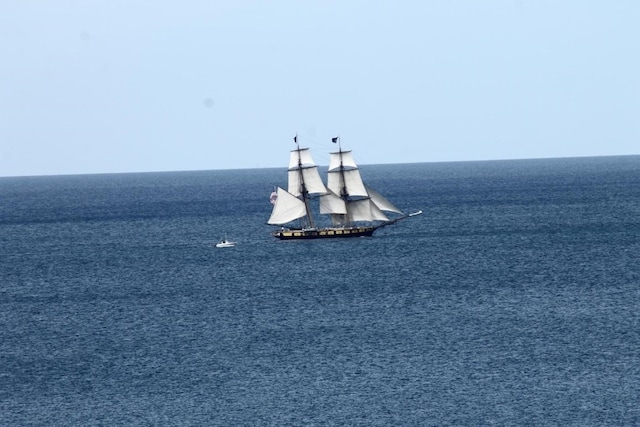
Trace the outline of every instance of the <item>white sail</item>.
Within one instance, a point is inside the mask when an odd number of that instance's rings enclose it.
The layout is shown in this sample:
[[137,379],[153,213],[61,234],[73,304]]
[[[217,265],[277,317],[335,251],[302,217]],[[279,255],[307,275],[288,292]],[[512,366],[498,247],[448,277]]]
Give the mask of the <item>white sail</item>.
[[320,214],[340,214],[345,215],[347,212],[345,201],[338,196],[332,192],[328,192],[326,195],[320,196],[319,200],[320,204]]
[[380,210],[385,211],[394,212],[402,215],[402,211],[401,211],[379,193],[375,190],[370,187],[365,186],[368,193],[372,201]]
[[277,191],[277,198],[271,215],[268,221],[268,224],[279,225],[285,224],[302,217],[307,214],[306,208],[304,202],[297,198],[293,195],[278,186]]
[[[328,173],[328,188],[335,193],[344,196],[357,196],[368,197],[368,195],[358,169],[350,169],[352,170],[336,171],[332,171]],[[347,191],[344,195],[343,187]]]
[[316,165],[311,155],[309,148],[300,148],[291,151],[290,156],[289,166],[289,170],[297,168],[300,166],[314,166]]
[[325,194],[327,190],[321,178],[317,167],[314,162],[309,149],[307,148],[300,148],[291,151],[288,173],[288,191],[292,194],[297,197],[302,195],[302,183],[304,183],[306,190],[309,194]]
[[304,167],[301,169],[298,168],[288,171],[288,191],[295,196],[300,196],[302,193],[302,180],[304,180],[305,188],[309,194],[326,194],[327,190],[321,178],[317,166],[311,166],[309,167]]
[[331,222],[334,227],[343,227],[347,225],[347,216],[344,214],[331,214],[330,219],[331,217]]
[[357,168],[356,164],[351,151],[340,151],[338,152],[330,153],[330,158],[329,171],[340,170],[341,166],[347,169]]
[[328,180],[327,187],[333,192],[342,196],[357,197],[368,197],[368,194],[363,183],[357,166],[352,155],[352,151],[340,151],[338,152],[330,153],[330,163],[328,171]]
[[369,199],[362,199],[360,200],[352,201],[348,203],[349,218],[350,222],[361,221],[389,221],[388,217]]

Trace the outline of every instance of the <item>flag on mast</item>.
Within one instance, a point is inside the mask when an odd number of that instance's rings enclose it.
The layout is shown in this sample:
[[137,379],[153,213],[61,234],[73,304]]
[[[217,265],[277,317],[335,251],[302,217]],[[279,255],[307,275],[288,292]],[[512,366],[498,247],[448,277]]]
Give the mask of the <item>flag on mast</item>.
[[332,140],[333,143],[337,143],[338,139],[340,138],[338,137],[333,137]]
[[294,137],[294,143],[297,143],[297,133]]

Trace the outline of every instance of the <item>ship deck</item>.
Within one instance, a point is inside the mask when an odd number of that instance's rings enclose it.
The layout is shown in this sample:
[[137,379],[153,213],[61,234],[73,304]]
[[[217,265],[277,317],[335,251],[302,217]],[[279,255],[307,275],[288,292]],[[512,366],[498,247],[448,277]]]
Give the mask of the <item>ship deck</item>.
[[303,239],[334,238],[361,237],[366,236],[371,236],[377,227],[371,226],[365,226],[361,227],[337,228],[305,229],[286,229],[275,231],[273,236],[282,240]]

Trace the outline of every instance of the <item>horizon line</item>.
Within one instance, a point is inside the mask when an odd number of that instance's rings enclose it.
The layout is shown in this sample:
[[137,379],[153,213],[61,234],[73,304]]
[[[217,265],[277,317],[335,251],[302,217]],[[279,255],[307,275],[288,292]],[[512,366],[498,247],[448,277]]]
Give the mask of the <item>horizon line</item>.
[[[198,172],[229,171],[255,170],[264,169],[277,169],[286,168],[286,166],[258,166],[256,167],[241,167],[223,168],[201,169],[188,169],[176,170],[172,169],[154,170],[139,170],[112,172],[105,172],[49,173],[25,175],[0,175],[0,179],[5,178],[55,177],[73,176],[94,175],[139,174]],[[468,163],[491,162],[516,161],[545,160],[578,159],[617,157],[638,157],[640,154],[608,154],[606,155],[579,155],[567,156],[508,158],[486,159],[452,160],[427,161],[409,162],[367,163],[362,163],[357,166],[401,165],[422,164]],[[317,167],[324,167],[329,165],[322,164],[318,164]]]

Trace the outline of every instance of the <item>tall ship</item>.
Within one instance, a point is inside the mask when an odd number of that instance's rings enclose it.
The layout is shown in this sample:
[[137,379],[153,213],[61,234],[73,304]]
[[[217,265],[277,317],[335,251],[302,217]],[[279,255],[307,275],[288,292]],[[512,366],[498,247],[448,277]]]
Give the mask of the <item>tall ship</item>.
[[[270,198],[273,208],[268,224],[281,226],[279,230],[272,232],[273,236],[282,240],[355,237],[370,236],[378,229],[403,219],[419,215],[422,211],[405,214],[372,188],[364,184],[358,167],[350,150],[342,150],[339,137],[332,138],[332,142],[338,144],[338,152],[331,152],[327,176],[327,185],[323,182],[317,166],[313,160],[309,148],[300,148],[297,136],[293,138],[297,148],[291,151],[288,170],[288,189],[277,187],[272,193]],[[329,215],[332,226],[324,227],[317,227],[313,212],[318,212],[322,215]],[[319,209],[312,209],[312,203],[319,203]],[[392,213],[397,216],[391,220],[386,213]]]

